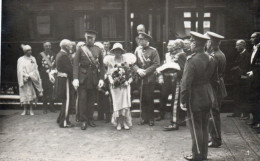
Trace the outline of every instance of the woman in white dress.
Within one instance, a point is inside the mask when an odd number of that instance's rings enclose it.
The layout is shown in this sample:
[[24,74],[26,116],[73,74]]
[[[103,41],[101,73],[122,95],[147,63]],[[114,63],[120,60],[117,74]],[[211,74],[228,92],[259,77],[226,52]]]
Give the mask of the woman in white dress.
[[[136,58],[134,54],[129,53],[125,53],[125,51],[120,43],[115,43],[113,47],[110,52],[113,54],[105,56],[104,61],[104,63],[107,67],[107,76],[110,83],[110,91],[112,96],[113,104],[113,113],[111,121],[113,125],[115,125],[117,130],[121,130],[123,125],[124,129],[128,130],[131,125],[132,127],[132,120],[130,108],[131,106],[131,90],[130,85],[132,81],[131,72],[131,65],[135,63],[136,62]],[[118,73],[121,74],[121,76],[118,76]]]
[[37,98],[36,92],[35,91],[35,87],[40,95],[38,96],[42,96],[43,91],[42,86],[42,82],[39,74],[38,67],[37,63],[34,57],[31,55],[32,51],[30,46],[28,45],[23,45],[22,43],[22,48],[25,56],[21,56],[18,60],[17,67],[17,72],[19,88],[20,101],[23,106],[24,106],[24,110],[22,114],[20,115],[25,115],[27,110],[27,106],[30,106],[30,115],[34,115],[32,108],[33,101],[34,102],[36,102]]

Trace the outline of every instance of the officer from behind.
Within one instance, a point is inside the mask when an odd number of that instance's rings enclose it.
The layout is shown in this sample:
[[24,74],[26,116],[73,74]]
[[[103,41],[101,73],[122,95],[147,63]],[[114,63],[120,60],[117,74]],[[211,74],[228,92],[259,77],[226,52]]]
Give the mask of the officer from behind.
[[209,49],[208,51],[210,55],[212,55],[217,65],[216,67],[217,77],[216,83],[212,84],[214,92],[215,92],[216,101],[213,108],[212,109],[212,113],[213,117],[211,118],[210,127],[209,125],[211,139],[209,143],[209,147],[218,147],[222,144],[221,135],[220,111],[220,109],[223,98],[227,96],[226,87],[225,89],[224,78],[223,80],[226,64],[226,59],[225,54],[221,51],[219,47],[221,43],[221,40],[225,38],[224,37],[218,34],[211,32],[207,32],[207,36],[208,35],[210,39],[207,44]]
[[137,61],[133,68],[139,77],[140,79],[141,84],[140,86],[140,90],[142,94],[140,102],[142,103],[141,112],[141,116],[142,120],[140,121],[139,125],[149,124],[150,126],[154,126],[154,104],[153,95],[156,81],[156,77],[154,73],[156,69],[160,64],[160,60],[159,55],[156,49],[148,45],[150,40],[151,42],[152,38],[152,37],[144,32],[140,32],[138,38],[141,46],[137,48],[135,54],[137,58]]
[[104,84],[103,78],[104,76],[104,72],[103,59],[102,52],[100,48],[96,46],[94,46],[94,42],[96,37],[96,32],[92,30],[88,30],[85,32],[86,44],[79,47],[74,58],[73,69],[73,85],[76,90],[78,90],[78,98],[79,118],[82,123],[81,129],[86,131],[87,124],[92,127],[96,126],[93,120],[94,104],[97,100],[97,87],[101,88]]
[[207,159],[208,149],[208,127],[210,115],[210,109],[214,100],[213,92],[212,87],[210,83],[210,78],[213,74],[214,68],[211,63],[210,56],[204,52],[204,47],[206,42],[209,38],[199,33],[191,31],[191,50],[193,54],[187,57],[186,66],[185,64],[181,85],[181,107],[183,110],[187,110],[188,117],[188,121],[192,139],[192,155],[186,156],[183,158],[190,160],[198,161]]

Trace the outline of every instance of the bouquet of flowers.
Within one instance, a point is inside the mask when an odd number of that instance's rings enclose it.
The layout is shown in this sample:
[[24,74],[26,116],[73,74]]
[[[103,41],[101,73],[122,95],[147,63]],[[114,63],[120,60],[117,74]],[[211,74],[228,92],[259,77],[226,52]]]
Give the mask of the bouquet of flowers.
[[114,88],[124,86],[129,79],[130,79],[132,74],[131,73],[131,67],[125,62],[126,63],[122,63],[119,65],[115,65],[111,73],[111,78],[112,76]]

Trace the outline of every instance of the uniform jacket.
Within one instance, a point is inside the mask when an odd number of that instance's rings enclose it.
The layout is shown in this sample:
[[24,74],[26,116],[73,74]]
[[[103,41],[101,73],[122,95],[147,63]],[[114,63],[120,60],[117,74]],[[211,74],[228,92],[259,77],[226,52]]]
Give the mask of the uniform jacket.
[[[133,65],[133,69],[134,69],[136,73],[139,68],[144,69],[145,69],[146,73],[146,76],[142,79],[144,80],[144,84],[153,83],[157,82],[156,81],[156,77],[154,73],[157,67],[159,67],[160,63],[160,60],[159,55],[156,49],[152,47],[149,46],[144,48],[139,46],[135,53],[137,60],[134,66]],[[144,56],[146,60],[147,60],[145,65],[143,66],[139,56],[138,55],[138,50],[142,50]]]
[[195,54],[190,55],[192,56],[188,56],[184,69],[181,85],[181,103],[186,105],[191,108],[191,110],[195,112],[198,111],[204,111],[209,110],[215,100],[213,99],[215,99],[211,84],[210,85],[210,80],[214,71],[214,67],[212,64],[213,59],[210,59],[210,56],[204,53],[197,53]]
[[260,88],[260,82],[259,84],[260,80],[260,44],[257,49],[256,53],[253,59],[252,64],[250,61],[250,71],[253,71],[252,83],[251,85],[253,86],[251,87],[259,90]]
[[57,80],[55,82],[55,95],[57,99],[66,99],[66,86],[67,80],[68,78],[70,83],[71,83],[72,77],[72,65],[68,54],[64,51],[61,51],[57,54],[56,59],[56,68],[58,72],[62,73],[66,73],[68,75],[67,79],[66,77],[57,77]]
[[92,54],[97,62],[99,63],[98,68],[94,65],[93,65],[85,54],[85,53],[80,46],[79,51],[78,49],[74,58],[73,65],[73,79],[78,79],[80,84],[80,86],[84,86],[84,88],[91,89],[92,89],[96,88],[100,79],[103,79],[104,75],[104,71],[103,58],[103,54],[100,48],[96,46],[88,46],[88,48],[92,53]]
[[221,50],[217,50],[213,51],[213,53],[210,53],[214,55],[214,58],[217,63],[217,68],[218,82],[217,87],[212,87],[214,88],[218,91],[216,92],[219,99],[222,99],[227,96],[226,88],[225,87],[224,78],[223,80],[226,64],[226,58],[224,54]]

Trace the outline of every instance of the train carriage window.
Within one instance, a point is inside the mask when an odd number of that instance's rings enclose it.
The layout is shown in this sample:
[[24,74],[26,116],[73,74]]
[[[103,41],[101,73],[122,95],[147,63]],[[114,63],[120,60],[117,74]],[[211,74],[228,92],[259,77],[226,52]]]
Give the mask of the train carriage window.
[[123,38],[123,34],[124,30],[122,29],[125,27],[121,26],[125,24],[122,24],[123,16],[124,15],[116,14],[110,14],[102,16],[101,21],[101,35],[102,39],[117,40],[122,40]]
[[[176,35],[178,37],[184,37],[190,34],[188,33],[193,30],[198,32],[198,12],[192,11],[182,11],[176,13],[176,19],[175,23]],[[219,33],[224,35],[225,31],[225,25],[224,21],[225,19],[222,13],[210,12],[205,12],[201,15],[203,15],[202,21],[203,25],[203,31],[204,33],[211,30],[211,31],[215,31]],[[212,25],[215,24],[214,26]]]
[[50,25],[51,27],[50,22],[50,16],[38,16],[36,17],[37,33],[40,35],[50,35],[50,30],[51,32]]
[[52,17],[50,14],[34,14],[36,15],[32,15],[31,19],[29,20],[30,38],[33,39],[50,38],[54,37],[53,32]]

